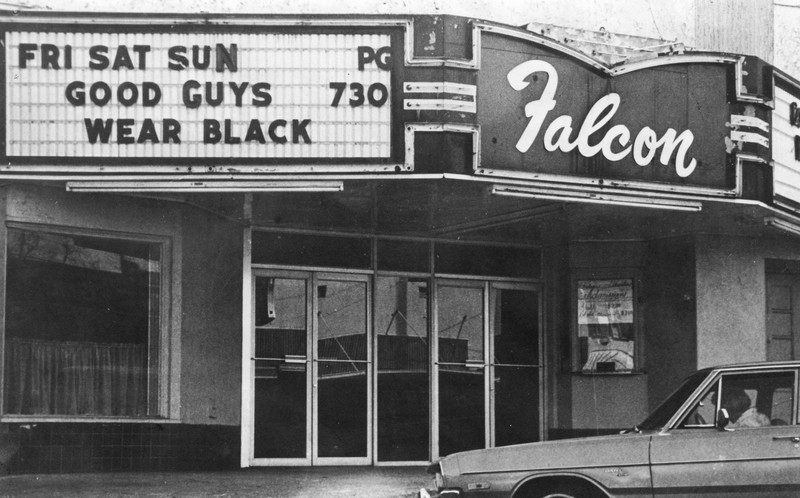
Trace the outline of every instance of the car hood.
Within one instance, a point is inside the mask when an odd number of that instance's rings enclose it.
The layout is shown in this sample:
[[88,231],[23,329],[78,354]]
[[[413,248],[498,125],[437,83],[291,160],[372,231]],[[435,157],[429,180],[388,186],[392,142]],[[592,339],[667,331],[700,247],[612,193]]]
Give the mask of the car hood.
[[637,433],[532,443],[458,453],[443,458],[440,463],[444,475],[453,475],[477,473],[546,470],[550,471],[592,467],[618,467],[648,464],[650,434]]

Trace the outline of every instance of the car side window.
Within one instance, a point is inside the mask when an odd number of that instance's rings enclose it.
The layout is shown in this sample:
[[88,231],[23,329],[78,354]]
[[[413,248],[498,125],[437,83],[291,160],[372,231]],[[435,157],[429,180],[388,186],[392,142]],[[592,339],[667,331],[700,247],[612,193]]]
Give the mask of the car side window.
[[683,428],[694,428],[713,427],[716,413],[716,395],[718,384],[717,382],[714,387],[705,393],[689,412],[680,425]]
[[771,412],[771,417],[773,421],[773,425],[780,425],[780,421],[785,421],[789,424],[792,424],[793,396],[793,389],[790,387],[782,387],[775,390],[773,394]]
[[715,427],[718,411],[723,408],[727,411],[730,422],[726,427],[734,429],[792,424],[796,419],[793,415],[795,394],[797,390],[795,383],[795,371],[779,371],[736,373],[726,373],[705,392],[684,418],[678,427],[690,429]]
[[730,422],[726,427],[737,429],[789,424],[793,422],[794,393],[796,392],[794,371],[761,372],[723,375],[720,384],[721,397],[718,406],[727,410]]

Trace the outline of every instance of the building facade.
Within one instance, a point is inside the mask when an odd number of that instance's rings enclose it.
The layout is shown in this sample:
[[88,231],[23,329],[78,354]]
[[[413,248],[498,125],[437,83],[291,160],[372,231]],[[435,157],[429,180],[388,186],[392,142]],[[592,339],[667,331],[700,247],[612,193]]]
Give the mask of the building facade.
[[591,50],[530,30],[453,16],[95,16],[30,12],[3,17],[2,250],[2,397],[0,427],[11,472],[200,469],[279,465],[390,465],[422,463],[462,450],[614,431],[634,425],[689,373],[707,364],[795,357],[800,276],[799,85],[794,79],[753,56],[688,51],[674,44],[605,57],[594,42]]

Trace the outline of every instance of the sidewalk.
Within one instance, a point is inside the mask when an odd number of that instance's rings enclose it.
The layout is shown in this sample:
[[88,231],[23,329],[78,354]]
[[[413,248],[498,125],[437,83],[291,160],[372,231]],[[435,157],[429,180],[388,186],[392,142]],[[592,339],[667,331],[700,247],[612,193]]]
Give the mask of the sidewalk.
[[264,468],[214,472],[124,473],[32,475],[13,475],[0,477],[0,497],[244,497],[289,498],[301,497],[326,498],[362,497],[375,498],[413,498],[421,487],[431,487],[432,480],[423,467],[306,467],[300,468]]

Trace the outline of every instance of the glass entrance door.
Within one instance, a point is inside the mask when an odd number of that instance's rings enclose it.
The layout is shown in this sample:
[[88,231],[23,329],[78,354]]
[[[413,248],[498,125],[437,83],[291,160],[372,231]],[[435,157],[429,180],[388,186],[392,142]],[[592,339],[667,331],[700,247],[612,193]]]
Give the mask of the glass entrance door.
[[460,451],[483,448],[487,445],[486,418],[487,411],[486,400],[486,357],[485,284],[477,283],[440,284],[437,288],[437,304],[438,408],[438,449],[441,456]]
[[375,290],[375,342],[377,363],[376,376],[376,460],[380,463],[398,463],[417,464],[430,460],[430,387],[429,307],[429,279],[398,276],[381,276],[376,279]]
[[541,365],[540,354],[540,312],[539,294],[536,289],[523,286],[492,284],[490,301],[491,321],[490,399],[493,416],[490,421],[491,447],[539,441],[542,433],[540,374]]
[[370,361],[371,355],[368,332],[370,323],[368,281],[366,277],[357,280],[352,276],[345,277],[329,275],[314,277],[315,295],[315,331],[314,428],[314,462],[328,464],[370,464],[370,436],[371,432],[370,401]]
[[541,439],[542,428],[541,411],[541,349],[540,294],[537,287],[531,285],[494,283],[477,281],[440,281],[437,286],[436,305],[436,371],[435,379],[437,410],[435,428],[436,454],[443,456],[459,451],[537,441]]
[[309,318],[310,286],[309,279],[301,277],[280,277],[272,275],[255,275],[254,305],[255,315],[253,342],[253,384],[254,388],[253,405],[253,458],[269,464],[310,464],[311,421],[309,417],[311,400],[311,351],[309,337],[311,322]]
[[253,439],[251,464],[259,465],[368,464],[371,458],[369,403],[371,388],[369,376],[370,367],[368,278],[360,276],[329,275],[307,272],[286,272],[259,270],[254,274],[254,331],[252,339],[253,363]]

